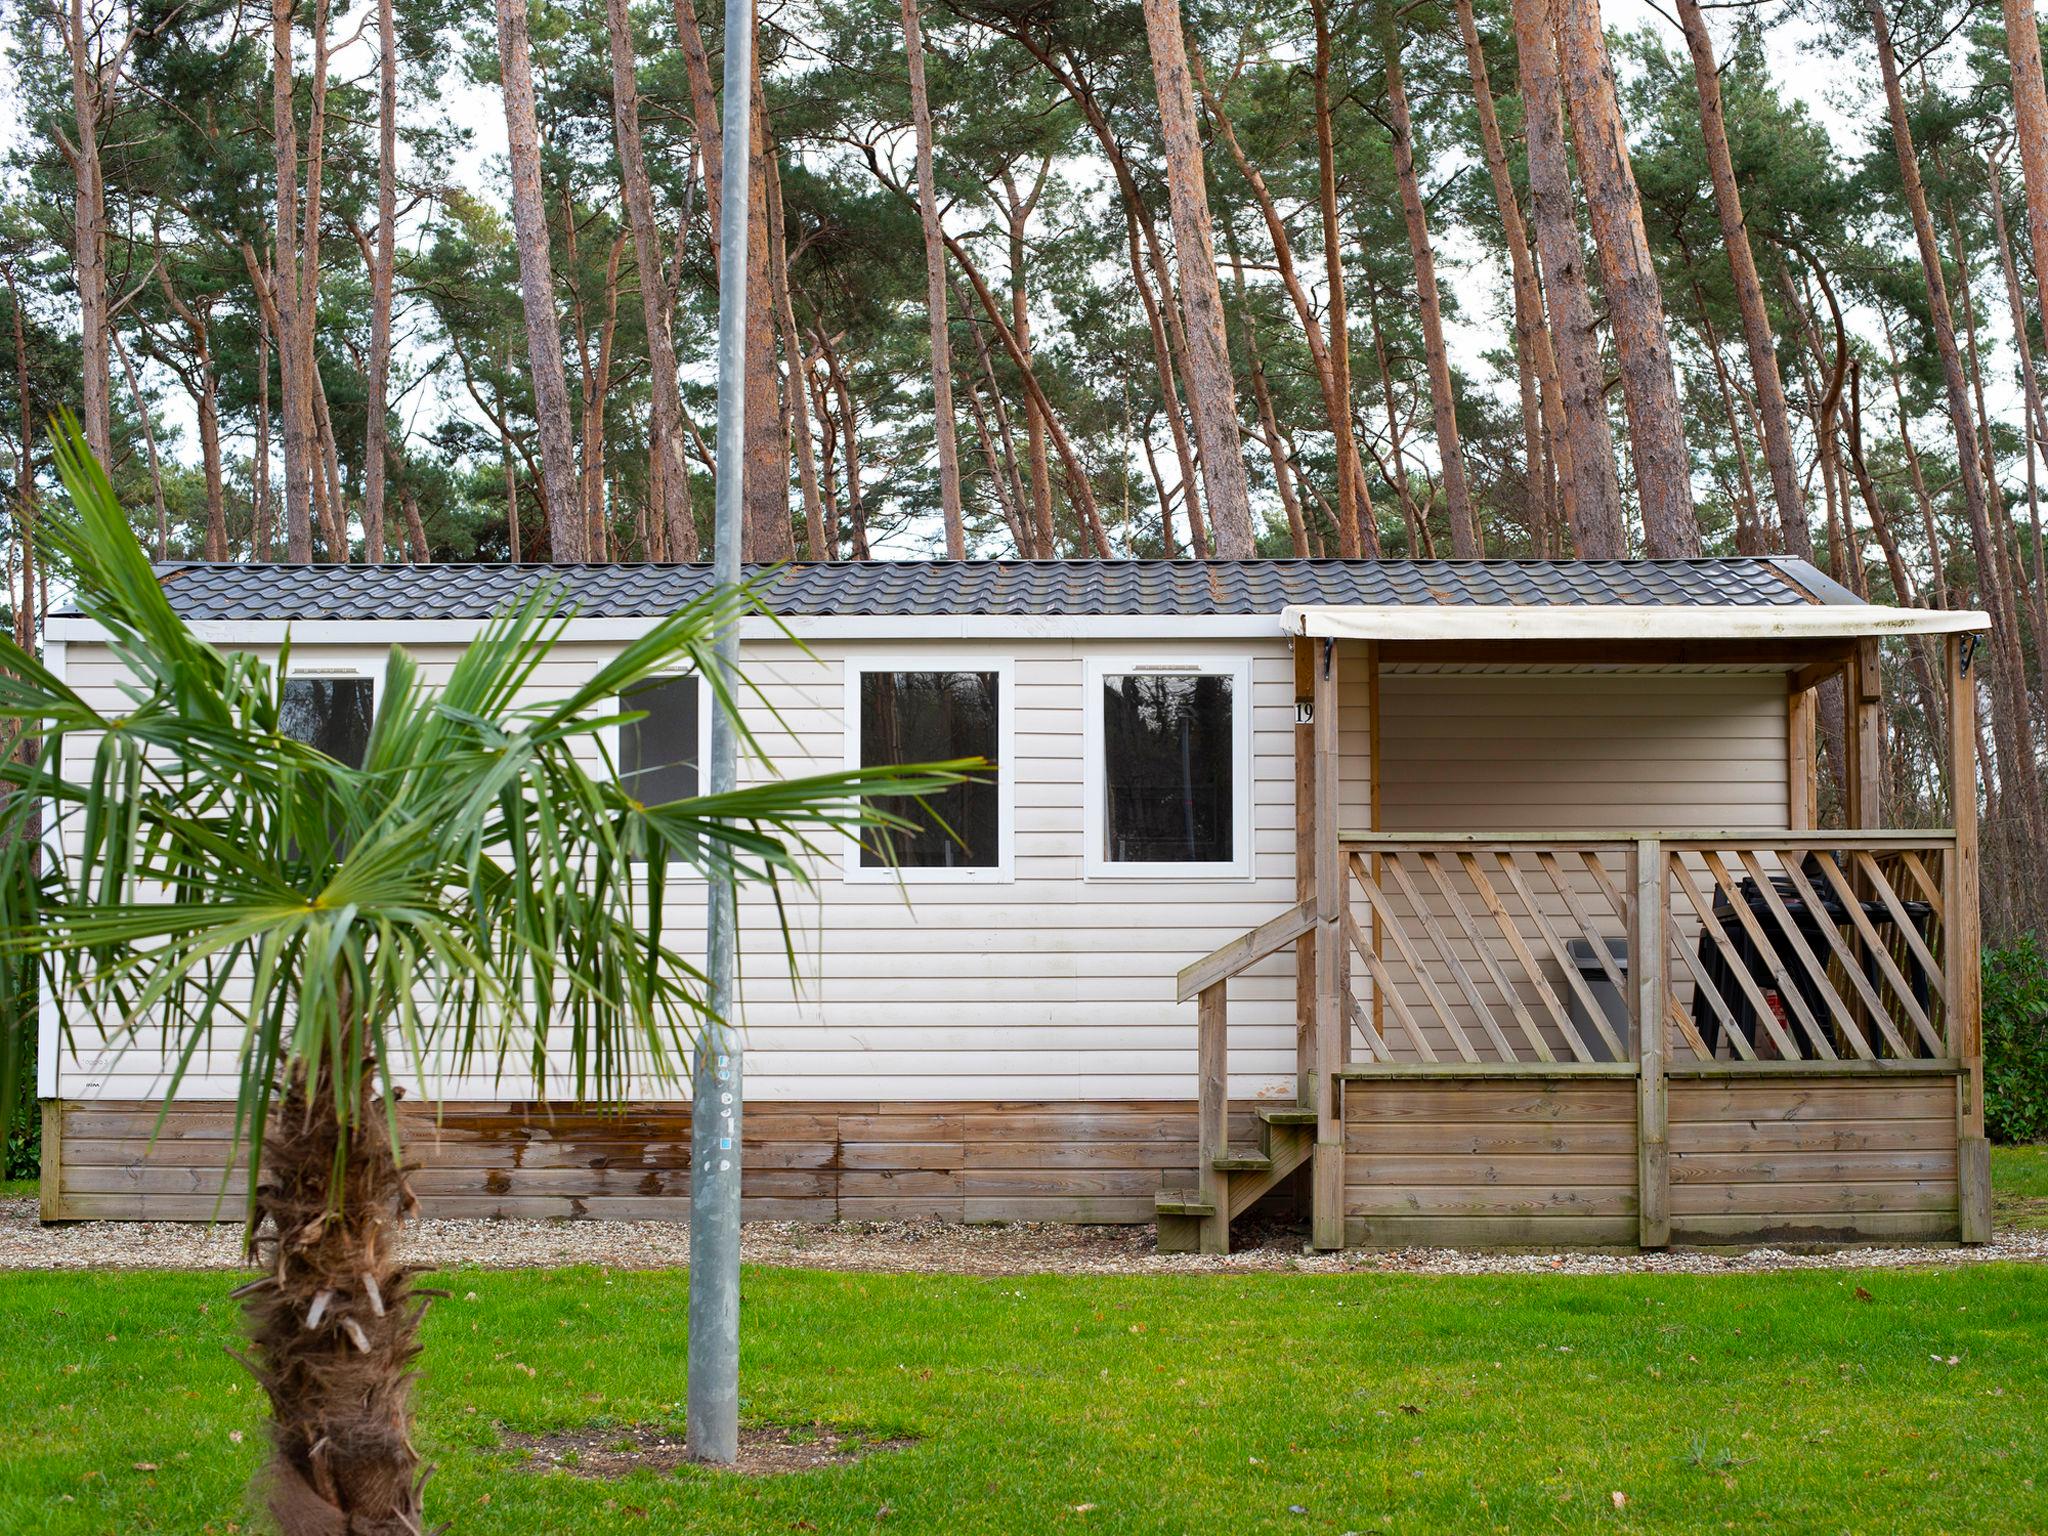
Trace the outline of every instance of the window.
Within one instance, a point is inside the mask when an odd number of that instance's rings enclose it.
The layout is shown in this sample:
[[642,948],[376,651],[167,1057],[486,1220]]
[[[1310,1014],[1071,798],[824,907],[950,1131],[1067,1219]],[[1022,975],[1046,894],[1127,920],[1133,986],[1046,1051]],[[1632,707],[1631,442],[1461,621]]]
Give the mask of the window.
[[1004,880],[1009,872],[1010,798],[1005,762],[1009,735],[1009,670],[1006,660],[957,670],[865,663],[849,666],[849,765],[867,768],[977,756],[1000,766],[977,782],[954,786],[921,803],[908,798],[878,801],[878,805],[914,823],[911,829],[866,831],[848,869],[886,878],[896,870],[913,879]]
[[1090,667],[1088,707],[1087,824],[1089,873],[1140,876],[1240,876],[1250,873],[1248,676],[1242,662],[1101,662]]
[[350,767],[360,767],[366,758],[374,711],[374,678],[361,675],[314,675],[288,676],[283,685],[279,729],[284,736],[305,743]]
[[619,697],[620,711],[644,712],[644,717],[619,724],[615,755],[621,788],[643,805],[658,805],[699,795],[704,718],[699,677],[689,676],[647,679]]

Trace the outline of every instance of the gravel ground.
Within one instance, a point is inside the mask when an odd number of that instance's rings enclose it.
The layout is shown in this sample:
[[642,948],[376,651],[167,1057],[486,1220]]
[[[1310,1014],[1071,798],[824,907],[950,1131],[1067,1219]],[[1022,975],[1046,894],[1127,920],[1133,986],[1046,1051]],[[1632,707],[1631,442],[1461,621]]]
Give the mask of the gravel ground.
[[[1228,1256],[1160,1255],[1150,1227],[1077,1226],[1042,1222],[978,1227],[938,1222],[815,1224],[754,1221],[743,1228],[743,1255],[749,1263],[833,1270],[990,1275],[1050,1273],[1171,1274],[1252,1272],[1482,1274],[1746,1273],[1790,1269],[1864,1269],[2011,1261],[2048,1263],[2048,1229],[2001,1228],[1991,1243],[1977,1247],[1864,1248],[1812,1253],[1772,1249],[1644,1254],[1558,1253],[1476,1253],[1420,1248],[1386,1252],[1310,1253],[1300,1229],[1270,1228],[1239,1233],[1242,1249]],[[682,1223],[425,1220],[407,1226],[402,1248],[420,1266],[509,1268],[593,1265],[632,1269],[682,1268],[687,1262],[687,1226]],[[31,1200],[0,1201],[0,1269],[242,1269],[238,1228],[177,1223],[88,1223],[44,1229]]]

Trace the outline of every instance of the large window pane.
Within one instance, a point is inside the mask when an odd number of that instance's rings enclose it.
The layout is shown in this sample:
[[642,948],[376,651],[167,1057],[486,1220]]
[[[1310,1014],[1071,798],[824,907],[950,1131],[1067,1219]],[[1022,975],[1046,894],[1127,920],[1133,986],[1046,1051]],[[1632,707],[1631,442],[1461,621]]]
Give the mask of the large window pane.
[[[860,679],[860,762],[864,768],[982,756],[992,762],[998,759],[998,674],[991,672],[865,672]],[[912,799],[881,801],[888,810],[917,822],[915,830],[870,833],[860,854],[862,867],[948,868],[997,868],[1000,864],[1000,807],[998,786],[991,773],[985,782],[957,785],[928,799],[929,812]]]
[[660,805],[699,794],[700,680],[694,676],[649,680],[621,696],[620,704],[623,711],[645,711],[645,717],[621,724],[618,760],[621,787],[643,805]]
[[350,767],[360,767],[365,759],[373,715],[373,679],[366,677],[300,677],[290,677],[284,683],[280,721],[281,734],[309,745]]
[[1105,860],[1117,863],[1229,863],[1234,859],[1234,791],[1233,678],[1227,674],[1135,673],[1104,677],[1102,706]]

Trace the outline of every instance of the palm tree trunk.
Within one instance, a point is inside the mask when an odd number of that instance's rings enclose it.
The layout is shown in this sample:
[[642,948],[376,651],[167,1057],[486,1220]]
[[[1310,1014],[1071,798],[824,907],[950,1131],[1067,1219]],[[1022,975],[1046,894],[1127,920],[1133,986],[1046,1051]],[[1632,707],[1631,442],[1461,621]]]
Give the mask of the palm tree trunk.
[[1690,488],[1690,464],[1683,436],[1683,420],[1657,279],[1647,244],[1640,201],[1630,162],[1597,0],[1559,0],[1561,55],[1593,240],[1615,341],[1643,519],[1646,553],[1652,558],[1685,558],[1698,556],[1702,545]]
[[548,227],[540,175],[540,146],[531,71],[527,0],[496,0],[499,52],[507,126],[513,212],[531,381],[545,483],[546,536],[552,561],[573,564],[590,559],[590,545],[579,506],[570,411],[555,299]]
[[396,133],[397,49],[393,0],[377,0],[379,47],[379,143],[377,248],[371,274],[372,320],[366,406],[363,521],[366,562],[380,565],[385,559],[385,441],[395,267],[396,187],[395,175]]
[[1383,11],[1382,32],[1394,167],[1414,268],[1434,420],[1454,557],[1463,561],[1483,556],[1482,539],[1466,481],[1432,247],[1413,152],[1413,130],[1401,65],[1398,29],[1390,11]]
[[916,155],[917,200],[925,257],[935,440],[939,471],[942,516],[948,560],[964,560],[966,552],[953,398],[946,267],[935,178],[933,130],[926,82],[918,0],[900,0]]
[[[374,1065],[363,1065],[355,1125],[342,1147],[332,1064],[323,1059],[310,1083],[298,1076],[271,1107],[263,1131],[261,1172],[252,1200],[248,1245],[265,1274],[241,1291],[253,1353],[245,1362],[271,1400],[271,1457],[262,1479],[271,1518],[287,1536],[334,1532],[396,1533],[424,1531],[421,1489],[427,1473],[413,1444],[411,1395],[421,1316],[435,1293],[417,1290],[396,1254],[396,1234],[414,1204],[393,1148],[384,1106],[373,1094]],[[337,1167],[343,1170],[342,1189],[332,1189]]]
[[1541,277],[1559,375],[1564,449],[1560,462],[1563,499],[1574,551],[1584,559],[1620,559],[1627,553],[1611,429],[1606,413],[1604,375],[1584,269],[1584,254],[1575,214],[1563,128],[1562,90],[1549,0],[1513,0],[1512,10],[1523,95],[1533,217],[1537,235]]
[[612,82],[613,110],[624,198],[631,227],[649,365],[650,413],[650,496],[654,503],[649,532],[658,559],[694,561],[698,553],[676,361],[670,329],[671,301],[667,285],[662,237],[655,219],[641,132],[637,73],[628,0],[606,0]]
[[1224,316],[1186,45],[1177,0],[1142,0],[1166,151],[1169,196],[1180,275],[1180,299],[1191,368],[1186,382],[1215,554],[1222,558],[1250,558],[1255,552],[1255,534],[1239,439],[1239,417],[1224,328]]
[[1802,558],[1811,556],[1811,534],[1793,455],[1789,411],[1777,363],[1774,338],[1748,234],[1732,160],[1711,38],[1698,0],[1677,0],[1678,13],[1691,55],[1708,164],[1754,383],[1764,449],[1778,515],[1781,548]]

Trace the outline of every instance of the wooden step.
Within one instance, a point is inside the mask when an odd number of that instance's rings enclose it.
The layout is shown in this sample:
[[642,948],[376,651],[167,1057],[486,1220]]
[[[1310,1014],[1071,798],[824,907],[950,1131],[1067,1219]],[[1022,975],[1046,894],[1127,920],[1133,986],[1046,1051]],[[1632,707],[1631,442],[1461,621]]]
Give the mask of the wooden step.
[[1314,1108],[1287,1106],[1283,1107],[1261,1107],[1256,1111],[1258,1119],[1269,1125],[1313,1127],[1318,1123],[1318,1113]]
[[1271,1157],[1261,1153],[1240,1152],[1212,1159],[1212,1167],[1222,1173],[1262,1173],[1270,1171],[1273,1165]]
[[1164,1190],[1155,1195],[1155,1211],[1158,1216],[1209,1217],[1216,1215],[1216,1208],[1213,1202],[1205,1200],[1197,1190]]

